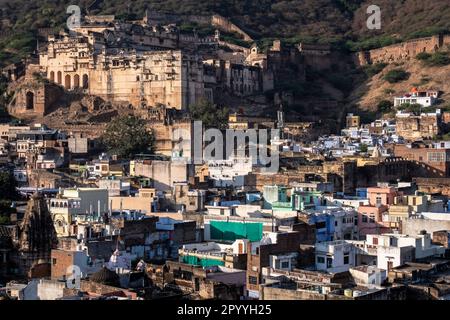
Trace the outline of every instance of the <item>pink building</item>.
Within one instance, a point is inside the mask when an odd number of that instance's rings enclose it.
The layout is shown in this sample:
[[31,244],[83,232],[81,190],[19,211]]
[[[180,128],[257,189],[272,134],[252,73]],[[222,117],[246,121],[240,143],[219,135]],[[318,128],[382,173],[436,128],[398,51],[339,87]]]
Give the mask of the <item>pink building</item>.
[[394,200],[397,195],[399,195],[399,194],[395,188],[389,187],[373,187],[367,189],[368,196],[369,202],[371,206],[377,206],[381,205],[388,206],[394,204]]
[[358,229],[360,237],[364,237],[368,234],[380,234],[390,232],[392,230],[383,223],[383,213],[387,212],[390,205],[394,205],[394,198],[400,194],[395,188],[389,187],[373,187],[367,189],[369,204],[368,206],[360,206],[358,209]]
[[384,233],[391,232],[391,229],[387,228],[383,223],[383,213],[388,212],[388,206],[383,205],[377,206],[370,206],[360,206],[358,209],[358,231],[360,237],[364,237],[368,234],[380,234]]

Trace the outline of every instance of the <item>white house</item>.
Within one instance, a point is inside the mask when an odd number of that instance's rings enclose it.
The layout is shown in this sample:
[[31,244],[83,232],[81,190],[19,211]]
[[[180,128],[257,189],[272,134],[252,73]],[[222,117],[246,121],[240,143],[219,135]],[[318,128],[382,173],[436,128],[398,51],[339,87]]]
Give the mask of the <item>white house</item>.
[[368,234],[365,241],[350,241],[354,246],[358,248],[357,254],[376,257],[376,264],[378,268],[388,270],[394,267],[400,266],[406,262],[411,262],[420,259],[445,255],[445,247],[432,244],[430,234],[424,233],[416,236],[412,236],[401,234],[382,234],[380,235]]
[[316,269],[321,271],[325,271],[331,273],[335,273],[348,271],[350,268],[355,266],[356,248],[350,243],[344,240],[316,243],[315,262]]
[[382,285],[385,281],[387,277],[387,273],[386,270],[378,268],[379,267],[366,265],[361,265],[361,266],[350,268],[349,271],[352,276],[354,281],[357,285],[364,286],[369,288],[376,288]]
[[423,106],[424,107],[428,107],[434,105],[439,95],[439,91],[419,91],[415,88],[413,88],[411,92],[401,97],[398,97],[394,98],[394,105],[395,107],[399,106],[403,104],[419,104]]

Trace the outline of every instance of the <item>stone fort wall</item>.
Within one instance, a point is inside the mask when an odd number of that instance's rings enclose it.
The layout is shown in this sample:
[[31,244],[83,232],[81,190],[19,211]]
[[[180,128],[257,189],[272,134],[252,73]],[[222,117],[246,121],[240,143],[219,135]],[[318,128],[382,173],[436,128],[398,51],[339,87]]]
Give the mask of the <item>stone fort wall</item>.
[[362,66],[369,64],[384,63],[392,63],[403,60],[408,60],[415,57],[418,54],[422,52],[433,53],[450,45],[450,35],[434,35],[436,36],[415,39],[381,48],[359,52],[357,55],[359,65]]

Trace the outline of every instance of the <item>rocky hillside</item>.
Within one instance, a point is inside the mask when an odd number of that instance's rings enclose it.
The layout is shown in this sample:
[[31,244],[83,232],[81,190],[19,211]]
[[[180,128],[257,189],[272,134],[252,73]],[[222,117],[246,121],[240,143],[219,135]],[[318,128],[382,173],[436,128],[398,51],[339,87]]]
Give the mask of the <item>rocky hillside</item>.
[[[66,12],[68,5],[75,4],[80,6],[83,14],[114,14],[119,19],[141,19],[146,10],[171,14],[203,16],[217,14],[227,18],[247,33],[264,48],[275,38],[282,39],[284,43],[328,43],[332,45],[336,62],[327,70],[308,72],[306,84],[299,81],[290,81],[290,85],[298,96],[302,97],[301,104],[296,104],[288,111],[302,119],[326,118],[332,115],[339,119],[354,106],[356,111],[361,109],[375,113],[381,100],[392,100],[393,95],[408,90],[414,85],[424,88],[440,88],[444,93],[443,99],[447,99],[447,82],[448,67],[431,67],[412,61],[407,62],[402,66],[388,66],[377,75],[366,77],[364,73],[351,63],[353,53],[360,50],[381,47],[408,39],[440,33],[450,33],[450,7],[447,0],[378,0],[377,4],[382,10],[382,30],[368,30],[366,26],[367,15],[366,11],[368,6],[373,4],[372,0],[184,0],[135,0],[131,1],[117,0],[17,0],[13,2],[6,0],[0,0],[0,67],[19,60],[36,49],[38,41],[38,29],[43,28],[64,28],[66,20],[69,16]],[[400,67],[412,75],[407,80],[392,84],[384,80],[385,73]],[[181,25],[182,31],[192,31],[194,28],[201,33],[213,33],[215,28],[185,20]],[[228,34],[228,38],[242,44],[243,40],[236,34]],[[0,95],[5,85],[0,80]],[[325,101],[325,106],[318,102],[318,98]]]
[[[369,5],[373,4],[373,0],[182,0],[135,0],[131,2],[122,0],[17,0],[13,2],[6,0],[0,0],[0,64],[13,61],[33,50],[36,46],[36,37],[38,28],[63,27],[68,16],[66,12],[68,5],[75,4],[80,6],[83,14],[115,14],[118,18],[140,19],[146,10],[179,14],[200,15],[210,15],[216,13],[228,18],[257,40],[264,43],[275,37],[294,43],[299,41],[329,43],[334,44],[335,48],[355,50],[377,47],[414,37],[450,31],[450,7],[446,0],[377,0],[382,12],[382,30],[367,30],[366,25],[367,14],[366,10]],[[185,28],[191,27],[186,23]]]
[[[379,112],[379,103],[384,100],[393,101],[394,97],[410,91],[414,87],[425,90],[431,89],[438,90],[442,92],[439,103],[437,107],[444,109],[450,109],[450,57],[448,60],[449,64],[443,65],[431,65],[415,58],[410,60],[388,65],[377,74],[365,81],[354,90],[349,100],[363,110],[369,111],[373,113]],[[387,75],[403,70],[406,75],[405,80],[400,80],[392,83],[387,80]],[[443,54],[450,55],[447,52]]]

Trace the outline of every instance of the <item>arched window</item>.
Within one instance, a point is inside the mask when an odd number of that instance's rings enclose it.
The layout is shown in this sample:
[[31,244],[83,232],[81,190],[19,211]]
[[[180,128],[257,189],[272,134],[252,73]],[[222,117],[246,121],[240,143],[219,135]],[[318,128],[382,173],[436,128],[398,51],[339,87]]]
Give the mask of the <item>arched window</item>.
[[64,85],[66,89],[70,89],[71,87],[71,78],[69,74],[68,73],[65,77],[65,81]]
[[73,82],[74,80],[73,87],[75,88],[79,88],[80,84],[80,78],[78,74],[76,74],[75,73],[74,78]]
[[57,73],[57,82],[58,84],[62,84],[62,73],[63,72],[59,71]]
[[83,89],[87,89],[89,86],[89,78],[87,74],[84,74],[82,78]]
[[51,71],[49,75],[50,81],[54,82],[55,80],[55,76],[54,71]]
[[35,109],[34,108],[34,93],[30,91],[26,93],[26,109],[29,110]]

